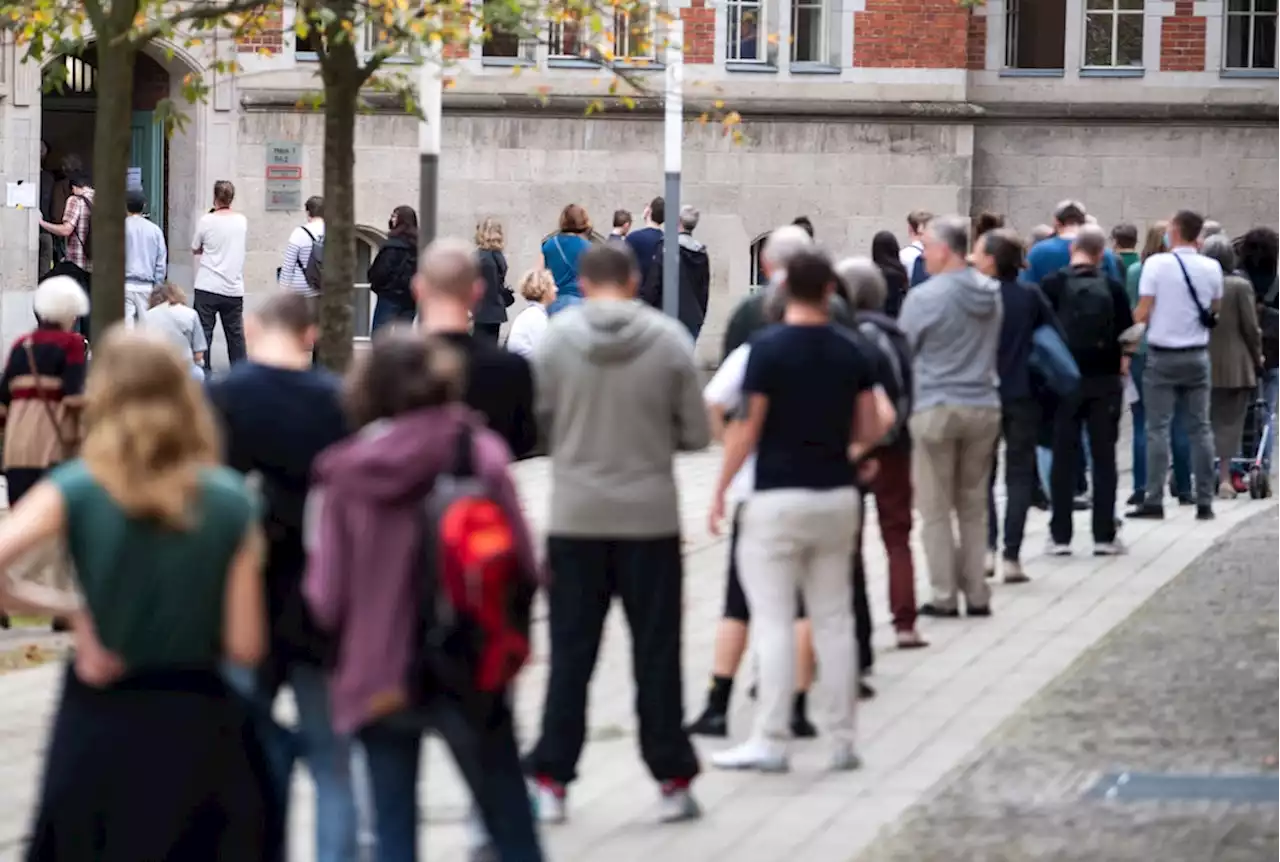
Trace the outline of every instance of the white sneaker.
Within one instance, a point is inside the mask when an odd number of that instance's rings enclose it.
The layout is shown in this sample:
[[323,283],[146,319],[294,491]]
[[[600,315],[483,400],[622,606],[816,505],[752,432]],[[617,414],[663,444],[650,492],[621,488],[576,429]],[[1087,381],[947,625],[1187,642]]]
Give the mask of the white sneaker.
[[672,783],[662,785],[659,820],[663,823],[672,823],[696,819],[702,816],[702,810],[687,785],[679,786]]
[[1057,557],[1070,556],[1072,552],[1069,544],[1056,543],[1050,537],[1046,544],[1046,554]]
[[1094,543],[1094,556],[1115,556],[1122,555],[1127,553],[1127,548],[1121,540],[1117,537],[1113,542]]
[[712,765],[720,769],[737,770],[755,770],[767,773],[781,773],[789,771],[789,763],[785,751],[782,747],[763,740],[750,740],[740,745],[714,754],[710,758]]
[[851,743],[843,742],[836,745],[832,752],[828,768],[832,771],[852,771],[858,769],[862,766],[862,762]]
[[565,788],[548,782],[536,781],[531,784],[531,793],[535,817],[539,822],[547,824],[563,824],[567,819],[567,793]]

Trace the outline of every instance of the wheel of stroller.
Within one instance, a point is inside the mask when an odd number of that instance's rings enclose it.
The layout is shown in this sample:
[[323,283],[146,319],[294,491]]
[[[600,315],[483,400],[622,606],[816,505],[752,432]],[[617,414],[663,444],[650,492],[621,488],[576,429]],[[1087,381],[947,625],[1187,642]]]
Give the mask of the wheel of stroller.
[[1259,470],[1257,476],[1258,499],[1270,498],[1271,494],[1270,477],[1264,472]]
[[1264,480],[1261,472],[1259,468],[1254,467],[1250,469],[1248,476],[1248,485],[1249,495],[1251,499],[1260,499],[1262,496],[1261,492],[1262,490],[1261,486]]

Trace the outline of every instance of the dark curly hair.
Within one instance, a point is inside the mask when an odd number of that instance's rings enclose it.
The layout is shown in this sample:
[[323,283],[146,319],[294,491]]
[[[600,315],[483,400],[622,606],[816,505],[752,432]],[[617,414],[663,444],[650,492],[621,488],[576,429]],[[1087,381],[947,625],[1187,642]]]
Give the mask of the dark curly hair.
[[393,418],[402,414],[459,400],[464,389],[465,373],[463,357],[458,350],[442,339],[423,335],[407,327],[389,327],[375,335],[370,349],[347,376],[343,394],[344,407],[352,427],[359,428],[381,419]]

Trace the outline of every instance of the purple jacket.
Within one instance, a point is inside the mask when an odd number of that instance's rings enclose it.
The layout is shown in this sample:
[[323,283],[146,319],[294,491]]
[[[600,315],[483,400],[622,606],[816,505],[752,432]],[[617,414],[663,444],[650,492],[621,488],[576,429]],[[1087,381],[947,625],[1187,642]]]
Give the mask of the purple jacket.
[[423,502],[437,475],[451,459],[459,427],[465,422],[474,428],[474,468],[497,502],[510,512],[525,575],[532,580],[539,576],[532,541],[508,467],[511,453],[501,437],[483,426],[483,419],[462,404],[422,410],[371,426],[322,452],[314,466],[312,521],[308,568],[303,590],[318,625],[337,636],[337,659],[329,681],[334,729],[345,734],[407,705],[405,684],[418,608],[416,581],[420,566],[420,541],[424,515]]

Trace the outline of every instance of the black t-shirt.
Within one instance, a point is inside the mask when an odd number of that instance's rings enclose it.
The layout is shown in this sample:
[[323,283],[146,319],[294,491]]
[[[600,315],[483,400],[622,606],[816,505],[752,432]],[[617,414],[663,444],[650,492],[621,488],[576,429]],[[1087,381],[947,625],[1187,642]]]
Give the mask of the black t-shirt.
[[442,337],[463,352],[467,359],[467,380],[464,400],[471,407],[484,415],[490,428],[505,439],[514,457],[519,458],[531,452],[538,442],[533,408],[534,394],[532,374],[529,364],[524,358],[466,333],[443,333]]
[[745,396],[756,394],[768,397],[768,410],[757,447],[756,490],[791,488],[822,490],[855,485],[855,472],[847,455],[858,394],[876,385],[876,360],[858,338],[832,325],[800,326],[780,324],[761,332],[752,342],[743,385]]

